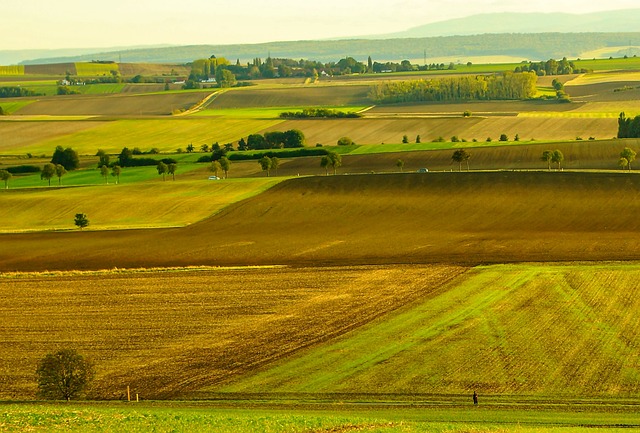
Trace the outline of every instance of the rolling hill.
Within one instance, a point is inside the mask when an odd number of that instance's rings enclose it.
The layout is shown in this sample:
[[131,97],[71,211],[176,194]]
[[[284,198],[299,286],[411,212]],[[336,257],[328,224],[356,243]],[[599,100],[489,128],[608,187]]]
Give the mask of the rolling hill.
[[626,173],[611,174],[544,172],[446,173],[361,175],[297,178],[286,181],[257,196],[230,206],[213,217],[184,228],[151,230],[17,234],[1,234],[0,271],[27,271],[206,265],[321,265],[416,263],[462,263],[469,264],[535,261],[614,260],[635,260],[640,258],[640,248],[633,235],[640,227],[637,217],[639,202],[627,198],[640,189],[640,178]]
[[637,23],[640,19],[640,9],[623,9],[621,10],[603,11],[591,13],[492,13],[481,14],[455,19],[436,22],[412,28],[402,32],[382,34],[374,37],[387,39],[392,38],[417,38],[462,35],[479,35],[489,33],[584,33],[586,29],[590,32],[612,33],[619,32],[637,32]]

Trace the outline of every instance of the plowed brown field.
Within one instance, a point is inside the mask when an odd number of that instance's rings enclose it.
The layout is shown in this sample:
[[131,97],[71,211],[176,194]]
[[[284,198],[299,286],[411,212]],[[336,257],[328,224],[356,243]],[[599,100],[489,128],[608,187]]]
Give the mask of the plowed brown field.
[[61,233],[13,234],[0,235],[0,271],[25,270],[86,269],[196,265],[321,265],[419,263],[493,263],[527,261],[640,260],[640,244],[635,240],[640,227],[640,199],[640,175],[622,173],[616,174],[537,172],[454,173],[363,175],[299,178],[287,181],[258,196],[233,205],[212,218],[185,228],[104,232],[80,231]]
[[33,375],[39,359],[47,353],[71,345],[94,361],[98,375],[91,397],[112,399],[125,398],[127,385],[144,399],[192,396],[193,391],[225,382],[292,354],[301,349],[319,344],[354,329],[402,306],[433,295],[437,289],[465,270],[461,267],[436,265],[386,268],[367,267],[322,269],[251,269],[125,274],[109,273],[89,275],[27,276],[16,278],[0,278],[0,316],[3,322],[0,333],[0,400],[34,398],[36,387]]
[[369,86],[355,85],[356,86],[338,85],[339,86],[297,87],[266,89],[255,89],[249,88],[223,93],[216,97],[209,106],[209,108],[235,108],[268,107],[324,106],[356,105],[369,105],[372,103],[368,98]]
[[22,115],[52,115],[56,116],[79,115],[110,116],[133,116],[170,115],[173,110],[190,108],[205,97],[207,93],[189,93],[177,93],[142,95],[121,94],[92,96],[86,95],[44,98],[22,108],[17,114]]

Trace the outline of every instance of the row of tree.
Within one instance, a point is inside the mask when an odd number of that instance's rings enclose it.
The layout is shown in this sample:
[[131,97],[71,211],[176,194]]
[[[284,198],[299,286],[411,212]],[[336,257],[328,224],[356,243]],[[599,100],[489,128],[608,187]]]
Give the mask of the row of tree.
[[295,129],[282,132],[280,131],[273,131],[262,134],[253,134],[249,135],[246,141],[242,137],[238,143],[238,150],[256,150],[269,149],[292,148],[300,148],[305,146],[305,137],[302,131]]
[[573,62],[567,60],[565,56],[560,62],[554,59],[550,59],[546,61],[534,62],[529,62],[515,68],[515,72],[535,72],[538,76],[553,75],[566,75],[576,73],[586,73],[589,71],[583,68],[581,69],[577,68]]
[[537,77],[534,73],[529,72],[517,73],[506,72],[501,74],[472,76],[450,77],[437,79],[404,81],[387,81],[373,85],[368,95],[377,103],[393,103],[439,101],[486,100],[509,100],[528,99],[534,97],[537,91],[536,87]]

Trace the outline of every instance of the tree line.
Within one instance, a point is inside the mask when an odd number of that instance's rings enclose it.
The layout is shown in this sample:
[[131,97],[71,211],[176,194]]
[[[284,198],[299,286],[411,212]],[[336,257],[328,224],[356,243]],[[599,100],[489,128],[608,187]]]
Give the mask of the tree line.
[[626,113],[621,112],[618,119],[618,129],[617,138],[640,138],[640,116],[635,116],[634,118],[626,117]]
[[377,103],[429,102],[434,101],[487,100],[508,100],[527,99],[535,97],[537,77],[535,73],[529,72],[516,73],[506,72],[501,74],[472,76],[450,77],[426,80],[398,81],[388,81],[373,85],[369,94],[370,98]]
[[550,59],[546,61],[534,62],[527,62],[520,66],[516,67],[514,72],[535,72],[537,76],[554,75],[566,75],[576,73],[585,73],[590,72],[586,69],[582,68],[583,69],[577,68],[573,62],[567,60],[564,56],[560,62],[554,59]]

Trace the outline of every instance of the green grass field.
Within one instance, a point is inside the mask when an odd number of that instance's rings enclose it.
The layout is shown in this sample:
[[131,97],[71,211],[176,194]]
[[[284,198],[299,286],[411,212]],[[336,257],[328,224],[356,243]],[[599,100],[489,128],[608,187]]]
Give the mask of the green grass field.
[[9,115],[30,104],[36,101],[33,100],[19,100],[21,101],[0,102],[0,106],[5,114]]
[[240,404],[214,405],[206,403],[140,403],[80,404],[28,404],[0,405],[0,424],[5,432],[39,431],[56,432],[72,431],[81,433],[102,432],[138,432],[153,431],[159,433],[205,431],[214,431],[218,433],[241,433],[268,432],[272,433],[315,432],[339,432],[356,431],[374,433],[536,433],[551,432],[556,433],[619,432],[625,428],[639,427],[640,419],[634,412],[613,413],[599,410],[585,410],[576,405],[572,413],[569,408],[531,409],[479,407],[437,407],[405,406],[397,407],[350,404],[324,404],[317,408],[303,404],[288,404],[272,407],[261,407],[260,403],[253,404],[253,408],[242,408]]

